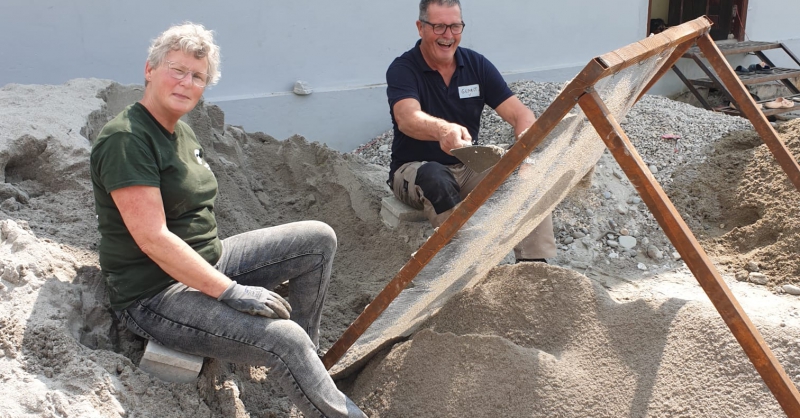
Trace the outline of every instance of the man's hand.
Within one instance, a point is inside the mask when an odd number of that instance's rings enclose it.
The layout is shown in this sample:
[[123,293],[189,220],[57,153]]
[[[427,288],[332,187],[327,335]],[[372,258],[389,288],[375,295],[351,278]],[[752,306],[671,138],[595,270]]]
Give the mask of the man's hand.
[[240,285],[234,280],[223,293],[218,298],[218,300],[241,312],[243,312],[253,315],[259,315],[275,319],[289,319],[291,310],[289,303],[279,295],[262,287]]
[[452,155],[450,150],[464,147],[472,145],[472,138],[467,129],[460,125],[453,123],[444,123],[439,129],[439,138],[440,148],[447,154]]
[[515,142],[518,142],[527,132],[530,127],[523,129],[515,138]]

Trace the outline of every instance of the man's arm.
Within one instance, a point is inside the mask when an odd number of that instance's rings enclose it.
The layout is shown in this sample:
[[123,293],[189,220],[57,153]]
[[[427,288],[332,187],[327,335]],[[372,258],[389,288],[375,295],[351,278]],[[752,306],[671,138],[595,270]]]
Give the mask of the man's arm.
[[450,150],[472,145],[472,138],[467,129],[462,126],[430,115],[422,111],[420,104],[416,99],[409,98],[398,101],[393,108],[394,116],[400,131],[412,138],[425,141],[437,141],[444,152],[451,155]]
[[499,116],[507,122],[514,128],[515,136],[515,141],[518,140],[522,133],[530,127],[535,122],[536,118],[531,110],[527,107],[515,96],[511,96],[498,106],[495,109]]

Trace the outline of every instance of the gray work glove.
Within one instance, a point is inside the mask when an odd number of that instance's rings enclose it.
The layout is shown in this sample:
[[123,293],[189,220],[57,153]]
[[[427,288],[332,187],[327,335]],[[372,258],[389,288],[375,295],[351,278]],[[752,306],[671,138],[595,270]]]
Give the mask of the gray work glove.
[[218,300],[239,311],[255,315],[259,315],[275,319],[290,319],[291,307],[288,302],[279,295],[262,287],[240,285],[234,280],[223,293],[218,298]]

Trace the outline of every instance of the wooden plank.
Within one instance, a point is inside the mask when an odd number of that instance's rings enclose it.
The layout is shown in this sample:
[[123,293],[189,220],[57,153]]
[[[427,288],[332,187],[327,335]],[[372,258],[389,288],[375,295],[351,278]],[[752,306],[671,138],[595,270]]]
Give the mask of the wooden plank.
[[[775,42],[753,41],[749,41],[733,43],[723,42],[717,43],[718,47],[723,55],[728,55],[748,53],[765,50],[780,48],[782,44]],[[703,52],[697,47],[690,48],[684,55],[684,58],[691,58],[693,56],[704,57]]]
[[[778,81],[789,78],[800,77],[800,69],[796,69],[777,67],[779,68],[773,68],[774,73],[768,74],[736,74],[743,84],[748,85],[758,84],[773,81]],[[714,81],[709,78],[702,78],[689,80],[695,85],[712,88],[716,88]]]
[[603,77],[615,73],[638,63],[654,55],[658,55],[663,51],[696,39],[699,33],[707,33],[712,23],[704,16],[668,29],[661,33],[648,37],[643,40],[594,58],[605,67],[605,71],[599,77]]

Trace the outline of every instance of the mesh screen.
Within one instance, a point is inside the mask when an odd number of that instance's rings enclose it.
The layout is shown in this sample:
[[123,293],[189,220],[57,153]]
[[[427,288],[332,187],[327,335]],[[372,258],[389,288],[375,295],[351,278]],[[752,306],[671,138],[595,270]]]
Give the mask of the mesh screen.
[[[377,351],[397,339],[411,335],[422,322],[435,313],[455,294],[474,285],[504,258],[518,242],[530,233],[595,165],[605,150],[605,145],[581,110],[577,105],[532,153],[514,174],[510,176],[476,212],[453,238],[420,272],[409,287],[404,290],[354,344],[331,370],[332,375],[342,377],[357,369]],[[636,99],[674,49],[670,48],[662,52],[598,81],[595,85],[595,89],[615,119],[620,121],[635,103]],[[573,83],[568,83],[564,89],[575,88]]]

